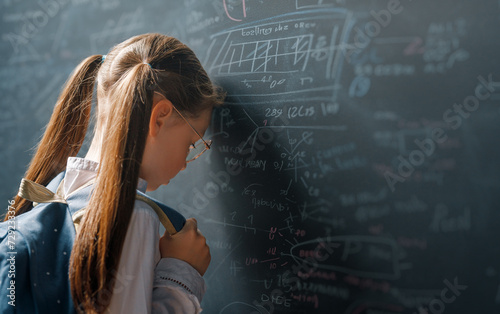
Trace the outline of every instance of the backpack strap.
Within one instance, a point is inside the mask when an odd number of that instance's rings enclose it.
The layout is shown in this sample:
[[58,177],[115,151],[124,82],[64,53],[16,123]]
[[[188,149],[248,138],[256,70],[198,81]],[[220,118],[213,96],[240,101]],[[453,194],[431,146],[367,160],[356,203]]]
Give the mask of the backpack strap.
[[[34,203],[33,206],[35,206],[39,203],[47,203],[54,202],[68,204],[62,192],[62,187],[64,183],[64,178],[59,184],[55,193],[44,186],[30,180],[23,178],[19,190],[18,195],[23,198]],[[178,232],[177,230],[168,217],[161,205],[156,202],[144,194],[138,192],[136,195],[136,199],[144,202],[153,208],[163,226],[171,236]],[[81,218],[82,218],[86,208],[84,207],[73,214],[72,219],[76,229],[78,232]],[[72,194],[85,188],[93,184],[95,180],[91,180],[73,192]],[[168,210],[173,211],[169,208],[163,206]]]
[[150,206],[151,206],[158,216],[160,221],[166,230],[170,235],[173,235],[178,232],[168,217],[158,204],[151,199],[145,196],[138,193],[136,195],[136,199],[144,202]]

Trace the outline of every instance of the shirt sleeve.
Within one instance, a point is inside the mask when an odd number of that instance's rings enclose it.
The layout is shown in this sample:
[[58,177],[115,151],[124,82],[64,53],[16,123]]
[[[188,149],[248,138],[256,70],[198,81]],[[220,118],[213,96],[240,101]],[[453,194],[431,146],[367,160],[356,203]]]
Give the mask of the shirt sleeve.
[[199,313],[201,309],[199,303],[205,291],[205,285],[203,279],[193,267],[182,261],[175,259],[162,259],[159,250],[159,221],[154,212],[150,207],[141,201],[137,201],[130,222],[122,251],[110,304],[108,308],[108,313]]
[[206,289],[204,280],[197,270],[184,261],[172,258],[162,258],[156,267],[153,294],[153,313],[201,313],[200,303],[204,294]]

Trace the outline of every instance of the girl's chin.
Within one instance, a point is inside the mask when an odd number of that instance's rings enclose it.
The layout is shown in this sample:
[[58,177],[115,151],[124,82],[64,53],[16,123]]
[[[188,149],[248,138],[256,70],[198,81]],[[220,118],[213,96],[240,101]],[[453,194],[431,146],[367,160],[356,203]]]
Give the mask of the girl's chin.
[[156,190],[162,185],[167,185],[171,182],[170,181],[169,179],[166,183],[161,184],[157,186],[149,185],[147,187],[147,192],[151,192]]
[[168,182],[164,184],[155,185],[151,184],[148,184],[146,191],[148,192],[152,192],[158,189],[161,185],[165,185],[169,183]]

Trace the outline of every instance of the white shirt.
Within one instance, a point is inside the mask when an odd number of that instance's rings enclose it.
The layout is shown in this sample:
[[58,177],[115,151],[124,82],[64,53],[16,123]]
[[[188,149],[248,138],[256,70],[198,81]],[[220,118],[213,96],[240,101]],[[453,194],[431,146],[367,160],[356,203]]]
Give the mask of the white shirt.
[[[159,231],[160,222],[154,210],[144,202],[136,200],[124,243],[122,251],[111,302],[107,313],[197,313],[201,312],[200,302],[205,292],[205,282],[199,273],[191,266],[185,262],[174,258],[161,258],[159,247],[160,236]],[[98,163],[93,161],[77,157],[68,158],[63,190],[66,196],[97,176]],[[145,193],[147,184],[145,180],[139,179],[138,190]],[[110,296],[103,292],[102,297],[106,299]]]

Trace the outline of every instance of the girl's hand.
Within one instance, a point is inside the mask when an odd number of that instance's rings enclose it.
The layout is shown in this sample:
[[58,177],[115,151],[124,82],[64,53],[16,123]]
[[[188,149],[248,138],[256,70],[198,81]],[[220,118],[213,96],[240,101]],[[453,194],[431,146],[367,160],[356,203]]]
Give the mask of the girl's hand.
[[197,221],[193,218],[189,218],[182,229],[178,233],[171,235],[167,232],[161,237],[159,242],[161,257],[166,259],[167,257],[176,258],[185,261],[198,271],[203,276],[209,265],[211,258],[210,251],[205,238],[197,227]]

